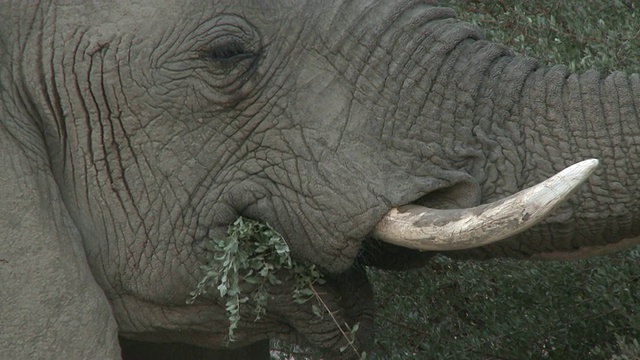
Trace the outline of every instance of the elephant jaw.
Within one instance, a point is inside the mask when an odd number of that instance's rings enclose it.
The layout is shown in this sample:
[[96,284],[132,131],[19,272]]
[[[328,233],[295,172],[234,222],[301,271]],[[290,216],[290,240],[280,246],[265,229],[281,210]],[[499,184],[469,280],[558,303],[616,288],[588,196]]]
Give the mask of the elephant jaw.
[[589,159],[569,167],[543,182],[501,200],[471,208],[446,210],[433,209],[415,205],[407,205],[391,209],[374,228],[372,236],[381,241],[403,247],[425,251],[437,251],[460,250],[483,246],[511,237],[527,229],[541,221],[575,192],[595,170],[599,163],[597,159]]

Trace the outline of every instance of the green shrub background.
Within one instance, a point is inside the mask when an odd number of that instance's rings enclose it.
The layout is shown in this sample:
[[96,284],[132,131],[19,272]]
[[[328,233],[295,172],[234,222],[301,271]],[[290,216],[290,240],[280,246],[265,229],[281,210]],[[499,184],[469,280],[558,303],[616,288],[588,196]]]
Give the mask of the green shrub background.
[[[640,248],[626,252],[590,260],[565,263],[496,260],[485,262],[456,262],[440,256],[430,266],[418,271],[402,273],[371,271],[380,310],[377,321],[378,328],[374,359],[640,359]],[[489,39],[507,44],[516,52],[537,58],[547,64],[566,64],[575,72],[594,67],[608,71],[612,69],[640,72],[640,5],[630,1],[548,1],[452,1],[441,1],[455,8],[460,18],[480,25]]]

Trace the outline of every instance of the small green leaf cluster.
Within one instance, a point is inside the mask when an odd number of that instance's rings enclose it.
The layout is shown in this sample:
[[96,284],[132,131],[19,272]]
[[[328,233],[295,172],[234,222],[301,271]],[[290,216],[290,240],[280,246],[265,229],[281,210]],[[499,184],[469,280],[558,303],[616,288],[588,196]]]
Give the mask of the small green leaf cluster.
[[[340,348],[340,352],[344,352],[345,351],[349,348],[354,346],[355,342],[355,338],[356,334],[359,329],[359,323],[357,323],[351,327],[346,323],[344,323],[344,325],[347,331],[344,333],[346,333],[346,337],[348,341],[348,344],[343,346]],[[366,356],[366,352],[362,352],[359,358],[364,359]]]
[[[629,339],[628,337],[623,336],[615,334],[617,349],[618,354],[615,354],[609,358],[612,360],[635,360],[640,359],[640,343],[638,339],[634,338]],[[593,355],[602,358],[608,358],[609,354],[607,348],[605,347],[596,346],[592,351]]]
[[226,237],[219,239],[211,239],[205,244],[212,255],[211,261],[202,267],[205,275],[191,294],[191,299],[187,302],[192,303],[199,296],[206,293],[208,288],[215,287],[220,297],[226,301],[225,305],[229,318],[228,339],[232,341],[240,319],[240,304],[252,303],[256,321],[266,313],[266,307],[269,297],[267,287],[280,285],[283,281],[277,277],[278,270],[287,270],[295,282],[292,298],[297,303],[304,303],[314,297],[314,291],[310,288],[314,284],[323,284],[321,272],[313,265],[301,263],[291,258],[289,248],[282,236],[267,224],[253,220],[240,217],[228,229]]

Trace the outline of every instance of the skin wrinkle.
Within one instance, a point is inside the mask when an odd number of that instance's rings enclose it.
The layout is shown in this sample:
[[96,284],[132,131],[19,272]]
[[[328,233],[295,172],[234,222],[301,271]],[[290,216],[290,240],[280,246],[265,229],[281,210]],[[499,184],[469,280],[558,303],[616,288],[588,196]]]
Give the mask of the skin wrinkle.
[[[519,120],[516,119],[523,115],[527,115],[517,105],[511,102],[505,104],[494,102],[491,110],[492,116],[491,121],[501,121],[500,116],[496,116],[495,112],[500,109],[503,109],[506,104],[509,110],[505,111],[505,118],[509,119],[511,118],[515,120],[510,123],[514,123],[518,125],[505,126],[504,128],[509,128],[513,131],[504,138],[507,139],[511,138],[518,139],[519,137],[516,131],[520,129],[525,131],[525,124]],[[501,91],[500,95],[496,94],[496,97],[500,98],[501,93],[514,94],[522,93],[521,92],[524,86],[520,86],[520,81],[525,82],[524,78],[519,74],[522,72],[522,68],[518,66],[509,67],[510,61],[505,60],[500,63],[502,68],[493,68],[492,72],[499,74],[504,73],[506,77],[515,76],[518,80],[514,86],[505,87],[503,91]],[[511,162],[516,165],[514,170],[510,171],[504,171],[497,177],[500,178],[515,176],[512,181],[520,188],[526,187],[527,182],[525,178],[517,178],[517,174],[525,174],[524,168],[528,165],[520,160],[520,164],[515,162],[519,159],[517,158]],[[509,143],[508,147],[504,146],[508,144],[502,142],[498,144],[504,149],[503,152],[510,153],[516,152],[519,147],[518,143],[512,142]],[[495,199],[496,195],[501,196],[508,194],[511,190],[504,189],[500,190],[502,186],[498,186],[490,192],[496,194],[488,200]],[[502,77],[497,77],[493,87],[498,87]],[[492,183],[496,182],[496,179],[490,179],[485,183]],[[536,168],[534,164],[534,167],[526,173],[534,172]],[[493,132],[493,128],[491,131],[485,133],[485,137]],[[531,64],[526,64],[527,69],[531,69]],[[485,125],[488,129],[494,126],[487,124]],[[489,159],[490,162],[496,160],[495,158],[493,159]],[[538,118],[538,116],[531,116],[534,118]],[[514,95],[506,95],[510,97]],[[549,176],[553,174],[550,172]],[[528,186],[533,184],[529,183]],[[522,170],[518,170],[519,167]]]
[[[139,178],[143,184],[143,199],[146,203],[147,209],[142,211],[143,213],[143,219],[147,219],[151,216],[154,216],[152,211],[153,207],[152,205],[154,201],[149,191],[151,187],[151,183],[147,181],[144,177]],[[139,157],[135,157],[136,165],[142,170],[142,165],[145,164],[145,170],[152,168],[148,158],[143,154]],[[156,174],[150,171],[145,171],[145,173],[151,173],[152,178],[154,183],[160,183],[160,179],[156,175]],[[147,138],[150,138],[148,133],[143,129],[142,131]],[[128,110],[132,110],[127,103]],[[141,158],[143,162],[139,162],[140,158]]]
[[[510,174],[522,173],[522,168],[517,151],[517,146],[513,141],[514,134],[493,138],[488,135],[494,132],[493,126],[493,122],[498,121],[502,118],[512,118],[511,111],[514,104],[499,100],[508,98],[509,94],[503,97],[497,96],[498,100],[487,99],[485,107],[486,111],[481,115],[475,115],[479,120],[472,132],[485,149],[492,149],[492,155],[489,157],[483,156],[484,164],[482,172],[486,174],[484,166],[491,168],[494,172],[489,180],[486,175],[477,179],[481,184],[486,184],[483,193],[495,194],[493,198],[500,196],[496,190],[501,188],[502,179],[505,173],[512,173]],[[484,88],[489,89],[494,89],[500,87],[500,79],[494,77],[490,77],[490,68],[497,72],[502,72],[506,66],[508,62],[499,60],[504,59],[504,54],[500,55],[494,51],[486,51],[486,55],[481,55],[482,57],[487,56],[496,57],[487,66],[483,66],[483,76],[484,82],[479,80],[479,84],[487,83]],[[500,169],[486,165],[497,162],[499,158],[504,158],[511,162],[513,167],[509,169],[504,169],[499,173]],[[478,94],[484,90],[482,85],[478,89]],[[500,141],[501,137],[505,141]],[[476,165],[475,170],[479,167]],[[482,52],[481,48],[478,52]]]
[[[37,30],[43,28],[45,15],[51,13],[55,20],[55,13],[49,9],[39,8],[29,16],[24,13],[20,15],[20,18],[16,17],[16,23],[19,18],[21,22],[27,19],[29,19],[24,22],[29,24],[25,27],[19,26],[15,26],[12,28],[20,30],[27,29],[26,34],[17,34],[16,39],[36,39],[35,41],[40,44],[44,44],[43,39],[44,33]],[[28,54],[27,47],[28,42],[16,41],[14,42],[24,46],[17,52],[20,54]],[[27,78],[23,72],[23,79],[29,79]],[[38,24],[39,21],[42,24]]]
[[[56,137],[64,144],[62,150],[61,150],[64,157],[64,161],[63,166],[66,167],[68,163],[72,166],[71,159],[67,160],[67,154],[69,154],[67,140],[67,135],[61,102],[62,102],[60,94],[55,86],[55,79],[53,70],[48,76],[45,73],[44,69],[48,67],[51,71],[55,68],[54,61],[54,56],[44,56],[43,46],[37,48],[37,57],[41,59],[42,63],[38,70],[39,77],[42,79],[47,79],[43,83],[45,89],[43,90],[46,99],[46,103],[48,107],[48,111],[52,113],[56,126]],[[45,44],[46,42],[41,38],[43,34],[39,34],[39,42]],[[51,47],[53,43],[52,37],[51,41],[47,43]],[[53,32],[55,34],[56,30],[54,25]]]
[[178,52],[181,45],[185,43],[185,37],[192,32],[190,31],[186,31],[186,24],[178,24],[183,28],[177,28],[173,27],[169,30],[164,32],[164,36],[168,33],[168,37],[163,37],[155,46],[151,48],[152,50],[149,55],[149,62],[153,69],[158,69],[164,67],[159,64],[164,64]]
[[[599,93],[600,105],[604,117],[610,120],[604,128],[605,138],[608,143],[606,148],[611,149],[611,157],[616,158],[616,166],[620,165],[625,162],[625,154],[621,153],[617,156],[617,152],[616,144],[621,144],[623,143],[618,137],[620,130],[617,126],[620,126],[619,110],[610,111],[602,100],[601,92]],[[613,78],[609,77],[600,81],[599,87],[604,93],[615,94],[616,98],[615,103],[622,107],[622,100],[619,93],[615,88],[611,89],[612,82],[615,82],[615,75],[611,74]],[[619,181],[621,174],[617,173],[615,181],[612,177],[610,181],[610,185],[613,192],[620,193],[620,197],[627,197],[626,190]],[[623,169],[628,168],[628,166],[619,166]]]
[[[409,79],[416,84],[430,83],[424,80],[429,78],[427,68],[421,66],[420,63],[429,52],[421,51],[429,48],[429,36],[414,39],[407,34],[412,34],[417,31],[411,31],[403,25],[405,31],[395,31],[396,34],[403,34],[400,36],[407,36],[407,41],[402,41],[392,40],[391,45],[402,46],[401,51],[394,51],[390,54],[391,60],[387,64],[402,63],[401,71],[393,73],[389,71],[390,66],[387,67],[387,73],[399,79],[398,83],[403,84],[398,90],[394,91],[392,84],[394,83],[386,80],[383,88],[392,94],[396,93],[400,93],[399,99],[405,97],[404,93],[416,91],[414,86],[407,86],[406,80]],[[408,112],[417,119],[418,114],[423,114],[422,110]],[[392,110],[394,112],[401,108],[398,104],[394,103]],[[399,61],[393,58],[393,54],[400,54],[400,60],[406,59],[403,61]],[[427,27],[432,26],[432,22],[420,19],[426,23],[423,26]],[[409,72],[419,70],[416,75],[409,76]],[[393,127],[397,122],[390,122]],[[429,20],[435,21],[430,15]],[[393,113],[391,118],[397,118]],[[383,44],[383,48],[389,44]],[[417,125],[413,121],[412,126]],[[425,90],[424,94],[430,93]],[[409,133],[415,132],[411,129]],[[417,102],[424,104],[424,101]],[[382,37],[387,36],[385,33]],[[414,23],[418,20],[413,20]],[[407,58],[406,54],[410,55]]]
[[[617,80],[620,76],[613,75],[604,81],[613,87],[616,87],[610,91],[615,92],[618,99],[619,109],[614,109],[616,122],[615,131],[614,136],[617,142],[612,143],[611,147],[616,159],[616,167],[623,169],[628,169],[632,168],[632,165],[624,152],[617,146],[614,144],[625,144],[624,138],[627,137],[631,138],[631,133],[624,137],[625,133],[623,123],[621,119],[623,118],[622,113],[630,99],[619,91],[623,85],[626,89],[630,90],[628,79],[624,79],[625,84],[616,84]],[[630,181],[630,177],[629,174],[622,174],[618,173],[618,177],[616,183],[616,188],[620,190],[624,197],[627,203],[632,198],[633,194],[630,194],[628,190],[633,183],[623,184],[623,179]],[[606,113],[611,113],[607,108],[606,104],[603,103],[603,108]],[[628,124],[629,128],[634,124]],[[629,118],[628,116],[624,116],[624,118]],[[627,148],[631,148],[630,144]]]
[[[563,125],[562,133],[569,133],[570,123],[561,121],[566,118],[565,116],[565,101],[563,89],[563,84],[569,76],[569,72],[565,70],[565,77],[557,77],[558,84],[551,82],[551,85],[560,89],[554,89],[553,93],[549,92],[545,103],[552,105],[556,111],[553,113],[558,115],[555,117],[550,114],[547,117],[551,122]],[[571,148],[570,142],[566,150],[560,147],[559,152],[564,153],[564,158],[568,158],[576,151]],[[567,162],[567,166],[572,164]]]
[[[78,74],[76,71],[76,66],[71,67],[71,73],[73,77],[61,76],[60,80],[63,83],[68,99],[75,98],[80,100],[80,106],[76,106],[70,102],[68,104],[71,110],[71,114],[75,114],[77,113],[76,109],[80,109],[81,116],[75,116],[76,121],[80,121],[80,119],[88,119],[90,115],[87,104],[84,101],[83,96],[72,95],[69,91],[70,88],[74,89],[79,95],[81,92],[78,80]],[[74,54],[80,54],[79,47],[82,43],[85,33],[78,30],[65,42],[68,43],[75,43],[75,50]],[[76,127],[75,140],[80,138],[78,130],[83,127],[80,126]],[[88,190],[89,178],[84,176],[84,184]],[[72,179],[72,184],[77,187],[77,183],[74,176],[66,177]],[[93,218],[95,215],[92,211],[92,207],[89,207],[89,213]],[[84,122],[88,127],[89,133],[91,130],[89,122]],[[68,158],[73,161],[73,155],[69,152]],[[64,57],[57,62],[63,64],[65,59]],[[75,170],[75,165],[74,164],[69,170]],[[94,168],[97,174],[98,170],[94,163]],[[89,153],[92,159],[94,156],[92,152]],[[89,145],[88,149],[91,151],[93,147]],[[88,197],[88,192],[84,192],[87,199]],[[73,79],[67,83],[67,78]],[[77,160],[84,159],[87,157],[81,157]],[[58,74],[65,74],[61,70]],[[79,200],[77,193],[76,196],[76,200]],[[77,60],[77,56],[74,60],[74,64]],[[78,39],[77,41],[73,42],[73,39]],[[51,86],[51,88],[56,88],[56,86]],[[63,154],[66,159],[66,153]],[[70,82],[71,86],[67,86]],[[54,81],[53,85],[55,85],[55,79]],[[74,78],[77,81],[73,81]]]
[[[428,70],[424,72],[423,77],[430,77],[435,80],[430,84],[430,88],[426,90],[428,95],[430,96],[426,96],[419,110],[418,114],[426,114],[426,116],[432,115],[425,111],[426,105],[434,102],[433,98],[436,93],[436,87],[440,86],[441,82],[437,80],[442,77],[446,72],[445,67],[443,65],[436,67],[434,74],[428,74]],[[432,114],[438,118],[441,117],[440,110],[440,105],[442,105],[443,98],[441,97],[439,103],[433,105],[437,105],[432,109],[438,109],[436,114]],[[434,53],[439,54],[443,58],[448,57],[449,53],[447,50],[444,54],[439,51],[435,51]],[[433,133],[438,133],[437,128]],[[432,61],[431,59],[428,61]]]
[[630,88],[632,93],[630,106],[633,110],[634,118],[640,118],[640,74],[632,74],[629,79],[631,82]]
[[[429,96],[422,102],[418,113],[423,114],[427,113],[426,109],[428,106],[434,109],[437,109],[436,118],[442,118],[449,105],[446,104],[450,101],[447,93],[447,88],[442,86],[443,84],[456,83],[455,80],[449,78],[449,76],[455,75],[454,69],[457,59],[460,54],[454,47],[451,51],[444,54],[446,57],[446,63],[437,67],[437,69],[432,86],[428,91]],[[439,134],[450,134],[454,132],[450,131],[444,131],[449,129],[438,128],[434,130],[434,133]],[[444,143],[440,143],[441,146],[446,149],[451,147],[451,145]],[[443,138],[439,141],[447,141],[447,138]],[[433,99],[433,95],[437,95],[437,99]],[[457,90],[453,89],[455,95]],[[439,88],[442,87],[441,94]]]
[[[132,228],[134,227],[133,225]],[[142,253],[141,254],[142,256]]]
[[[139,91],[143,91],[145,95],[149,95],[147,89],[139,83],[133,71],[134,67],[129,65],[133,64],[131,56],[132,54],[131,50],[134,46],[134,37],[129,35],[128,40],[128,44],[122,44],[126,49],[126,58],[124,64],[120,58],[116,66],[118,70],[117,72],[120,76],[119,78],[121,86],[121,89],[125,103],[130,110],[133,107],[129,104],[129,100],[126,95],[124,97],[125,91],[123,87],[124,82],[124,78],[125,78],[130,82],[129,86],[135,85],[137,91],[131,91],[130,90],[131,94],[135,94]],[[128,74],[124,77],[121,75],[120,75],[123,68],[128,69]],[[144,129],[143,122],[139,128]],[[134,98],[130,100],[136,100]]]
[[[512,127],[512,133],[520,135],[513,135],[518,140],[514,141],[519,144],[525,144],[526,142],[525,138],[527,132],[527,128],[524,122],[517,122],[516,126]],[[520,188],[524,188],[525,170],[527,164],[531,163],[529,160],[529,153],[521,149],[519,156],[521,160],[522,158],[521,171],[519,174],[521,180],[516,184]],[[517,96],[516,98],[523,98],[527,79],[525,76],[521,81],[522,86],[518,87]],[[518,104],[513,107],[517,109],[517,112],[511,116],[513,118],[517,116],[522,116],[524,112],[523,109],[522,104]],[[534,63],[530,67],[531,71],[536,71],[539,67],[538,63],[532,60],[527,60]],[[507,63],[506,59],[502,61]],[[519,150],[521,147],[517,147]]]
[[[631,149],[633,144],[627,142],[626,137],[631,137],[633,133],[625,133],[623,122],[622,118],[630,118],[630,116],[637,115],[631,106],[631,114],[624,115],[624,113],[629,106],[629,103],[634,101],[620,92],[620,88],[624,87],[632,91],[628,78],[622,78],[621,76],[617,76],[612,79],[607,79],[611,86],[618,96],[619,99],[624,99],[624,102],[620,102],[620,107],[617,109],[607,109],[608,103],[603,104],[608,113],[615,112],[617,120],[616,127],[617,134],[615,144],[623,144],[623,147]],[[619,159],[616,164],[617,167],[621,164],[620,169],[627,169],[632,167],[625,155],[626,154],[620,154],[615,158]],[[629,182],[629,174],[624,174],[619,178],[621,181],[625,178]],[[615,152],[619,152],[622,150],[613,144],[611,145]],[[628,183],[620,186],[624,188],[628,189],[632,184]],[[629,128],[634,124],[628,124]],[[638,133],[638,129],[636,127],[636,133]]]
[[[116,133],[114,126],[114,117],[107,99],[101,96],[106,96],[103,80],[103,60],[105,48],[102,44],[100,50],[89,54],[90,59],[87,78],[89,91],[97,112],[97,116],[100,121],[99,125],[103,148],[103,154],[105,154],[105,162],[109,184],[113,190],[117,198],[120,205],[127,213],[131,215],[131,208],[137,217],[127,216],[127,222],[129,227],[134,233],[139,226],[144,226],[144,221],[136,207],[135,202],[128,186],[122,163],[122,159],[121,145],[117,142]],[[115,151],[115,158],[109,158],[106,154],[110,152],[106,147]],[[142,248],[147,248],[151,240],[148,236]],[[97,84],[92,81],[92,74],[97,74]],[[118,184],[122,184],[125,187],[119,187]],[[104,127],[105,122],[109,127]],[[104,107],[104,114],[101,108]],[[129,267],[123,264],[120,266]],[[94,65],[98,66],[94,70]],[[123,238],[127,236],[122,234]],[[137,265],[132,267],[136,269]]]
[[[321,253],[325,249],[319,249],[316,244],[309,239],[312,239],[312,234],[309,229],[314,230],[314,233],[322,233],[318,231],[318,225],[312,222],[309,222],[308,216],[304,216],[304,213],[300,214],[295,212],[288,201],[285,207],[287,211],[288,216],[290,220],[296,219],[296,222],[300,223],[298,228],[302,230],[302,238],[306,240],[308,246],[314,250],[314,252]],[[292,217],[291,213],[295,213]]]
[[[306,207],[298,206],[301,210],[308,225],[303,227],[306,236],[303,238],[307,240],[309,246],[314,249],[317,253],[321,253],[322,249],[317,248],[316,244],[309,239],[313,238],[307,229],[312,228],[316,234],[335,233],[321,227],[322,225],[314,223],[314,216],[310,216],[306,213],[313,210],[320,214],[324,214],[326,210],[322,208],[319,204],[308,201],[315,198],[315,195],[307,196],[303,193],[293,190],[298,199],[297,203],[300,204],[305,203]],[[340,255],[340,248],[335,247],[330,249],[335,250],[334,255]],[[329,190],[336,193],[335,189],[325,189],[325,191]],[[318,172],[323,178],[324,176],[323,172]],[[310,191],[306,192],[310,194]],[[286,187],[286,185],[282,185]]]
[[[344,233],[350,229],[357,229],[359,225],[356,220],[359,214],[355,214],[352,216],[345,216],[341,217],[341,221],[351,223],[351,226],[344,226],[343,229],[338,230],[338,223],[333,222],[329,219],[326,219],[326,223],[329,225],[333,225],[337,231],[328,231],[328,233]],[[343,243],[345,244],[344,248],[336,248],[339,252],[343,250],[349,246],[360,246],[362,239],[349,239]],[[339,204],[341,213],[346,214],[350,212],[346,207],[346,204]],[[331,210],[329,209],[319,208],[318,211],[322,214],[326,214]],[[368,185],[366,190],[372,195],[370,196],[374,196],[375,192],[368,188]],[[355,179],[362,175],[355,171],[353,173]],[[354,199],[350,199],[350,202],[354,202],[359,200],[359,197]],[[336,193],[338,193],[339,189],[332,188],[331,190]],[[366,209],[364,212],[369,209],[364,206],[361,206]],[[360,206],[365,204],[357,204]],[[327,183],[330,183],[327,178]],[[315,198],[319,195],[314,195]],[[324,188],[323,191],[327,191]]]
[[[78,58],[79,54],[83,54],[80,48],[84,41],[86,30],[76,29],[74,34],[66,43],[73,41],[71,39],[77,39],[75,42],[75,47],[73,52],[74,56],[73,61],[74,65],[71,68],[70,86],[67,82],[67,78],[62,70],[58,73],[63,74],[62,80],[64,89],[66,89],[68,99],[76,98],[80,101],[79,106],[81,112],[81,116],[75,116],[73,121],[77,124],[81,119],[85,119],[85,123],[88,134],[92,134],[94,130],[89,120],[90,116],[90,112],[87,104],[82,96],[79,96],[82,92],[79,85],[79,75],[80,73],[75,65],[80,62]],[[86,153],[77,161],[83,161],[84,167],[88,171],[86,159],[95,159],[94,149],[92,136],[88,136],[87,139]],[[85,193],[85,198],[90,198],[88,193],[90,186],[89,177],[85,175],[84,179]],[[75,132],[75,139],[81,139],[79,131],[83,126],[74,126]],[[69,107],[73,115],[76,115],[76,106],[69,100]],[[90,162],[96,174],[100,172],[95,160]],[[70,87],[74,89],[77,93],[72,95],[69,91]],[[63,57],[60,62],[61,66],[65,62]],[[74,187],[78,185],[74,179],[73,183]],[[75,179],[75,176],[69,176],[69,178]],[[91,213],[92,207],[87,207]]]
[[[307,199],[305,202],[305,197],[299,193],[295,195],[297,195],[298,199],[297,204],[304,204],[308,206],[305,207],[298,205],[298,208],[301,209],[299,214],[296,214],[296,217],[299,217],[304,223],[303,228],[306,236],[303,237],[306,239],[312,239],[312,234],[309,229],[311,229],[314,233],[318,234],[329,233],[321,224],[317,223],[312,220],[315,217],[307,215],[309,211],[315,210],[315,212],[322,212],[315,208]],[[315,242],[308,240],[309,245],[315,252],[319,253],[326,252],[326,250],[319,248]],[[340,255],[340,249],[336,248],[331,248],[331,250],[335,250],[335,254],[328,254],[331,255]]]
[[[399,101],[406,99],[406,103],[410,104],[414,102],[418,103],[417,109],[413,112],[409,110],[402,116],[414,119],[409,124],[408,134],[413,134],[421,132],[417,128],[419,121],[419,114],[423,114],[424,106],[426,104],[427,96],[433,84],[429,76],[429,72],[427,68],[423,66],[415,59],[413,54],[423,52],[418,50],[424,50],[423,46],[427,42],[426,38],[414,43],[416,47],[407,51],[413,55],[404,62],[402,71],[398,71],[400,81],[402,84],[399,91]],[[416,85],[421,92],[418,98],[415,93],[416,91]],[[401,108],[399,104],[395,104],[394,111]],[[395,133],[393,127],[390,131],[391,134]],[[408,73],[403,79],[402,76],[406,72]],[[408,71],[408,67],[412,67],[412,71]],[[396,122],[391,123],[395,126]],[[423,84],[427,85],[425,88]]]
[[[160,196],[162,205],[162,209],[166,209],[169,229],[184,229],[178,234],[173,234],[171,241],[161,241],[164,239],[158,239],[158,245],[155,244],[151,247],[146,247],[149,253],[149,258],[156,254],[160,254],[160,256],[164,256],[164,260],[156,262],[159,264],[169,264],[171,259],[180,257],[179,255],[185,256],[193,258],[192,252],[177,252],[172,254],[172,258],[167,258],[169,255],[169,247],[173,247],[175,250],[179,246],[184,246],[185,243],[190,243],[191,235],[184,233],[187,229],[193,229],[190,227],[186,227],[184,221],[184,216],[177,215],[185,213],[178,207],[178,203],[173,200],[169,204],[165,195]],[[158,222],[157,234],[162,234],[161,222]],[[173,197],[176,198],[180,198],[180,196],[171,189]],[[170,273],[166,277],[171,278]],[[161,245],[163,244],[170,244],[167,246]],[[190,272],[186,271],[184,272],[187,274]],[[175,266],[179,268],[181,266]],[[167,226],[166,222],[164,225]]]

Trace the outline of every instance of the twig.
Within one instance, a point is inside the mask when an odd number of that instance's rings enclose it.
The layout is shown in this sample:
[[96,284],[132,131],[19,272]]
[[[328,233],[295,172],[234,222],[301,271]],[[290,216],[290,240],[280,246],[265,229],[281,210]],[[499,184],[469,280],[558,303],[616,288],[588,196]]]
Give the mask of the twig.
[[309,284],[310,288],[313,292],[316,298],[322,306],[328,313],[333,321],[334,322],[345,339],[347,340],[349,347],[351,347],[356,354],[358,359],[362,360],[362,358],[357,350],[347,334],[339,323],[335,317],[332,312],[323,300],[313,285],[314,284]]
[[405,328],[419,334],[423,335],[425,336],[430,334],[426,332],[418,329],[414,327],[408,325],[404,323],[399,322],[389,319],[385,318],[384,321],[392,324],[398,326]]

